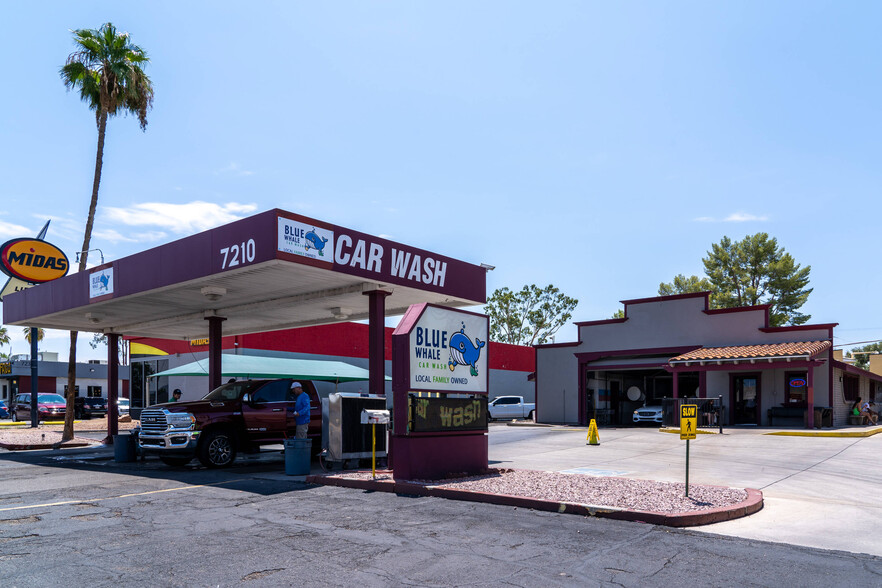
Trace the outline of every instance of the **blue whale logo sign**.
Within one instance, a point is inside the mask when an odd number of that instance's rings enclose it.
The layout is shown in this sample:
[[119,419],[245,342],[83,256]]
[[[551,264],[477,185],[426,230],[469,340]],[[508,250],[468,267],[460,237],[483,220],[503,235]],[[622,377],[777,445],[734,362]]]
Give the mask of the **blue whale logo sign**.
[[472,376],[478,376],[478,369],[476,364],[480,358],[481,350],[485,345],[486,341],[482,341],[476,338],[474,345],[465,333],[464,327],[457,333],[451,337],[449,345],[450,358],[448,364],[450,371],[454,371],[457,365],[466,365],[470,366],[470,372]]
[[314,228],[305,234],[305,242],[306,240],[305,249],[308,251],[311,247],[317,251],[320,256],[324,256],[324,248],[329,239],[320,237],[315,233],[315,228]]
[[409,326],[407,351],[410,375],[408,385],[411,390],[471,394],[484,394],[488,393],[489,375],[488,349],[489,319],[484,315],[426,304],[412,306],[401,322]]

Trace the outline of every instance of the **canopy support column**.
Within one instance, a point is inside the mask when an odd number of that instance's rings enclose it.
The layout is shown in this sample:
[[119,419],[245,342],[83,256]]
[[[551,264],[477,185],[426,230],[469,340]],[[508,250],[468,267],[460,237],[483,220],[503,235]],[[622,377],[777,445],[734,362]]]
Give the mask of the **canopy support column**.
[[807,369],[807,404],[806,427],[810,429],[814,428],[814,406],[813,373],[814,369],[812,365],[809,365]]
[[672,395],[674,399],[678,398],[678,374],[679,372],[675,369],[672,374]]
[[381,289],[363,293],[369,297],[369,393],[373,395],[385,395],[385,297],[392,293]]
[[209,316],[204,318],[209,322],[209,392],[220,386],[222,382],[222,323],[227,318],[218,316]]
[[106,335],[108,354],[107,363],[108,367],[107,372],[107,437],[106,442],[113,443],[113,436],[118,434],[118,407],[119,385],[118,368],[119,370],[119,335],[111,333]]

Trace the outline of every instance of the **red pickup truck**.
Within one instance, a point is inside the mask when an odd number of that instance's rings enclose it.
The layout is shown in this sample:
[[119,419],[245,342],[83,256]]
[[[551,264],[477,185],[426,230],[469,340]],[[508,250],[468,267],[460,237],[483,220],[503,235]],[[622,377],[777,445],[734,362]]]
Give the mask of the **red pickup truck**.
[[[250,380],[229,383],[215,389],[199,401],[166,403],[144,409],[140,416],[141,428],[138,441],[142,453],[156,455],[166,464],[178,466],[187,464],[196,456],[207,467],[215,468],[230,466],[239,451],[252,451],[262,445],[282,443],[286,438],[293,438],[296,425],[293,413],[295,401],[290,389],[292,379]],[[321,402],[312,381],[298,380],[310,398],[311,414],[308,437],[313,439],[313,450],[321,449]]]

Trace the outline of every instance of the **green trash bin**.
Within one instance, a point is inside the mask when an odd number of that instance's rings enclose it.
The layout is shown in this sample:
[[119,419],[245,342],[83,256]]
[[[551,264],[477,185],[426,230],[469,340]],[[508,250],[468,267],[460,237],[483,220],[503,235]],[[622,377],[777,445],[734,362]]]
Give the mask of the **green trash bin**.
[[311,439],[286,439],[284,444],[285,448],[285,471],[286,475],[309,475],[311,468]]

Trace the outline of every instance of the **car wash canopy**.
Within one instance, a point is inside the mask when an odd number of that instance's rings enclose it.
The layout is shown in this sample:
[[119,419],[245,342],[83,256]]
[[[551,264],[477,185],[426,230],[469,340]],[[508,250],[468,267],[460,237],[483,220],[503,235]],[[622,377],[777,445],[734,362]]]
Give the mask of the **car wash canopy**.
[[370,319],[371,386],[382,390],[384,316],[403,314],[411,304],[427,302],[452,307],[480,305],[486,301],[486,270],[480,266],[282,210],[275,209],[145,251],[5,297],[2,315],[6,324],[185,340],[209,337],[214,344],[209,356],[219,363],[211,379],[220,380],[220,336],[242,334],[349,320]]

